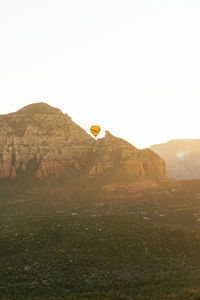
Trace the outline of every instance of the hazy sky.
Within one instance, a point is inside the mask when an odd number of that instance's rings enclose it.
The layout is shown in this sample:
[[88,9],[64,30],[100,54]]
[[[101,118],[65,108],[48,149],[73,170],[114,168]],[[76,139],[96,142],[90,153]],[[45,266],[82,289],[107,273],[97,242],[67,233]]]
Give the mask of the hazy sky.
[[109,130],[112,134],[125,139],[140,148],[178,138],[200,138],[200,0],[187,0],[119,0],[0,0],[0,114],[11,112],[33,102],[45,102],[60,109],[71,116],[74,121],[88,131],[91,124],[99,124],[102,128],[102,136],[105,130]]

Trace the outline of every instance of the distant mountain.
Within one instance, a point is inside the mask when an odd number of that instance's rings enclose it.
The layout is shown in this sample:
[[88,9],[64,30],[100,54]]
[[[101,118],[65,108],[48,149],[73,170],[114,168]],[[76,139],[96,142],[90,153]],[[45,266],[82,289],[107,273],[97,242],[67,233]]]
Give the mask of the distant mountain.
[[107,132],[105,137],[96,141],[70,118],[67,114],[63,114],[59,109],[50,106],[44,103],[37,103],[26,106],[15,113],[0,116],[0,178],[4,178],[13,179],[19,177],[35,177],[41,179],[52,177],[58,178],[62,176],[69,178],[73,178],[91,183],[97,181],[107,191],[128,188],[131,192],[140,189],[149,189],[157,187],[161,183],[169,181],[166,175],[166,165],[163,159],[149,149],[139,150],[127,142],[114,136]]
[[177,179],[195,179],[200,178],[200,139],[181,139],[179,140],[172,140],[166,143],[151,146],[150,149],[152,150],[160,156],[166,161],[167,165],[167,175],[172,178]]

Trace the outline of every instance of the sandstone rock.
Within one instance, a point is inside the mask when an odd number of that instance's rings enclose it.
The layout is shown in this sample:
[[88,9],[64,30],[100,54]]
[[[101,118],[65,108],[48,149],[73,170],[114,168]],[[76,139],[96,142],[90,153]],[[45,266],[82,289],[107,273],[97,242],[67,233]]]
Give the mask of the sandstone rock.
[[17,174],[26,173],[32,174],[41,179],[51,175],[58,177],[64,174],[71,168],[80,171],[82,166],[87,163],[87,156],[94,143],[93,139],[82,129],[77,125],[65,114],[65,115],[58,109],[52,107],[44,103],[38,103],[27,106],[15,113],[0,116],[0,156],[1,160],[0,167],[0,178],[15,178]]
[[139,179],[150,178],[167,178],[166,173],[166,165],[163,159],[162,159],[152,151],[148,149],[143,150],[139,150],[127,142],[122,139],[117,138],[112,135],[107,131],[105,137],[96,141],[93,151],[95,154],[92,166],[88,174],[92,177],[102,174],[105,170],[114,169],[114,175],[123,177],[125,181],[130,181]]
[[20,175],[34,176],[41,179],[51,176],[58,178],[63,175],[68,177],[77,176],[77,181],[84,180],[87,184],[85,191],[88,192],[87,187],[92,192],[96,185],[92,183],[95,180],[100,188],[102,187],[105,194],[120,192],[122,196],[125,193],[138,193],[142,190],[157,188],[160,182],[167,180],[166,171],[166,164],[159,156],[149,149],[139,150],[127,142],[122,139],[115,137],[107,131],[104,138],[95,140],[81,128],[71,120],[67,114],[63,114],[60,110],[52,107],[44,103],[36,103],[25,107],[15,113],[0,116],[0,178],[9,178],[13,179]]

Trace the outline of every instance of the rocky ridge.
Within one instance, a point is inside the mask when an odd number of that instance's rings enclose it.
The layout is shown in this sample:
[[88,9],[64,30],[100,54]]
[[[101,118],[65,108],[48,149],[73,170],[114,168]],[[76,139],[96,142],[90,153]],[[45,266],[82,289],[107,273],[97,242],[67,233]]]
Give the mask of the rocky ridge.
[[50,106],[44,103],[35,103],[25,107],[15,113],[0,116],[0,178],[11,178],[11,179],[25,175],[35,177],[42,179],[52,176],[57,178],[61,176],[83,178],[93,181],[99,179],[103,181],[103,188],[105,191],[116,190],[116,185],[124,190],[124,185],[131,190],[135,189],[134,185],[138,186],[155,187],[158,183],[168,181],[166,174],[166,165],[163,159],[149,149],[139,150],[124,140],[115,137],[107,131],[105,137],[96,141],[73,121],[67,114],[63,114],[59,109]]
[[163,159],[162,159],[152,151],[148,149],[140,150],[136,148],[129,143],[122,139],[118,138],[114,136],[108,131],[106,131],[105,138],[97,140],[93,148],[93,152],[95,153],[95,158],[93,161],[93,166],[90,171],[90,175],[98,175],[108,168],[112,168],[115,169],[115,177],[119,169],[119,174],[128,180],[128,178],[134,179],[155,178],[166,178],[166,165]]

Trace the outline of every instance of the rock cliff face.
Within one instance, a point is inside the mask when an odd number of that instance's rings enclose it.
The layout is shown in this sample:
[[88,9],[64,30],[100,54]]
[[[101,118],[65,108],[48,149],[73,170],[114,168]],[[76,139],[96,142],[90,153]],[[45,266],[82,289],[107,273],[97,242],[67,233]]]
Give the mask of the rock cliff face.
[[177,179],[191,179],[200,178],[200,139],[192,140],[173,140],[163,144],[154,145],[149,148],[154,151],[166,161],[167,165],[167,175],[172,178]]
[[142,179],[147,178],[166,178],[166,165],[163,159],[162,159],[152,151],[148,149],[140,150],[136,148],[124,140],[116,137],[112,135],[107,131],[104,139],[98,139],[93,149],[94,156],[92,167],[89,173],[92,177],[100,174],[104,171],[109,169],[113,169],[116,171],[114,173],[115,177],[118,175],[126,180]]
[[[139,181],[148,182],[148,186],[155,186],[155,182],[167,181],[165,161],[149,149],[139,150],[124,140],[115,137],[107,131],[105,137],[96,141],[75,123],[71,119],[67,114],[63,114],[60,110],[52,107],[44,103],[35,103],[27,106],[15,113],[0,116],[0,178],[15,178],[22,175],[33,176],[42,179],[50,176],[59,177],[63,175],[70,177],[73,176],[84,178],[92,181],[96,178],[101,178],[105,184],[129,184],[133,190],[132,182]],[[104,190],[109,189],[113,187],[106,186]]]
[[38,103],[27,106],[15,113],[0,116],[0,178],[14,178],[22,174],[27,174],[34,175],[39,178],[43,178],[52,175],[58,177],[68,172],[78,172],[86,164],[88,152],[92,147],[94,143],[93,139],[82,129],[72,121],[70,117],[59,110],[44,103]]
[[89,175],[91,179],[92,177],[96,186],[101,185],[101,192],[99,195],[99,199],[100,203],[103,203],[109,199],[131,199],[140,193],[145,191],[156,190],[163,186],[167,187],[171,182],[166,175],[166,165],[163,159],[162,159],[150,149],[140,150],[136,148],[127,142],[110,134],[109,132],[106,132],[105,138],[98,140],[93,148],[93,157],[91,166],[89,170]]

